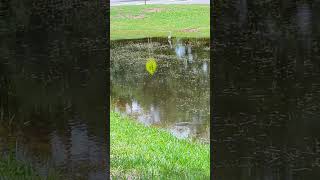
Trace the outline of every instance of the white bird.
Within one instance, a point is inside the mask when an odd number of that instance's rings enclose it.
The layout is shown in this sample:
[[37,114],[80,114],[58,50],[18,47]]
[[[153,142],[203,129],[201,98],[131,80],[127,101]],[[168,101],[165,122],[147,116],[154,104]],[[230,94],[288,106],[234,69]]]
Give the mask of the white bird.
[[171,35],[171,30],[170,33],[168,36],[168,41],[170,45],[171,50],[173,47],[172,48]]

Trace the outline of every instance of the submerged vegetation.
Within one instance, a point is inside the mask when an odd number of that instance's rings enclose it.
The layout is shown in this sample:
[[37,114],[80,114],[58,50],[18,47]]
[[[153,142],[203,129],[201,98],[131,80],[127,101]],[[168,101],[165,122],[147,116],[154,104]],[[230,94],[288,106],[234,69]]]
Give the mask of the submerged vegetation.
[[209,144],[206,144],[194,141],[177,139],[169,133],[164,130],[152,127],[147,127],[134,121],[127,117],[123,117],[119,114],[111,111],[110,118],[110,122],[111,128],[110,132],[111,140],[111,175],[113,179],[128,177],[143,178],[154,178],[179,179],[183,178],[192,179],[209,179],[210,174],[209,151]]
[[122,39],[131,39],[149,37],[166,37],[171,35],[173,37],[196,37],[209,38],[210,34],[210,6],[206,5],[145,5],[141,6],[115,6],[111,7],[110,17],[111,33],[111,40]]

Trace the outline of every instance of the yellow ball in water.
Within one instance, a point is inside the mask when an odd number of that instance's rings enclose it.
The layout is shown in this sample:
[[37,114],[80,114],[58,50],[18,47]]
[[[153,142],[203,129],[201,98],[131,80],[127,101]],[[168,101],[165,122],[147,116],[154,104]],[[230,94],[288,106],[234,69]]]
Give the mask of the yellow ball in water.
[[149,58],[150,59],[147,59],[146,65],[146,69],[152,76],[155,72],[157,67],[157,64],[154,58]]

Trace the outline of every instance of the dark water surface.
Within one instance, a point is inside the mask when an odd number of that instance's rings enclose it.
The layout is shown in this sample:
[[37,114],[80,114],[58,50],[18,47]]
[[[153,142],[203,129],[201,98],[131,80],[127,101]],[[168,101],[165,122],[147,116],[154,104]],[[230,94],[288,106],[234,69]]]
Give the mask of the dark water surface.
[[320,178],[320,30],[320,1],[292,1],[288,0],[276,1],[255,1],[239,0],[223,1],[217,0],[214,7],[216,15],[213,40],[214,66],[214,84],[213,129],[214,175],[216,180],[310,180]]
[[[111,98],[113,111],[114,110],[133,117],[138,121],[148,126],[151,125],[166,129],[179,138],[195,138],[209,141],[209,110],[210,104],[209,99],[210,81],[209,72],[210,60],[209,39],[178,39],[174,38],[169,41],[165,38],[153,38],[149,39],[111,41]],[[155,58],[157,62],[157,69],[154,75],[150,75],[147,71],[145,65],[149,57]]]
[[[55,3],[38,1],[34,3],[13,0],[8,3],[1,4],[1,11],[0,52],[1,56],[0,61],[0,153],[1,157],[11,151],[16,152],[16,157],[33,165],[38,173],[44,176],[48,173],[48,169],[56,169],[62,175],[61,179],[107,179],[107,169],[106,162],[107,157],[105,135],[106,117],[104,104],[107,100],[106,95],[106,47],[105,34],[102,17],[98,16],[98,9],[95,4],[83,4],[78,1],[67,3],[60,1]],[[94,16],[101,19],[95,22]],[[92,16],[90,21],[86,20]]]
[[[0,98],[1,102],[0,111],[1,122],[0,127],[0,148],[2,152],[17,150],[17,158],[36,163],[39,169],[44,169],[44,164],[49,163],[49,167],[60,167],[72,177],[80,176],[85,177],[104,177],[106,165],[105,160],[107,156],[105,150],[105,119],[102,99],[105,87],[105,76],[104,65],[94,60],[94,53],[83,52],[80,47],[69,45],[62,41],[52,41],[51,43],[35,44],[33,39],[42,35],[38,33],[32,37],[19,39],[20,44],[16,44],[15,48],[9,51],[16,52],[14,56],[9,55],[4,61],[0,62],[0,79],[1,87]],[[82,40],[74,40],[75,45]]]

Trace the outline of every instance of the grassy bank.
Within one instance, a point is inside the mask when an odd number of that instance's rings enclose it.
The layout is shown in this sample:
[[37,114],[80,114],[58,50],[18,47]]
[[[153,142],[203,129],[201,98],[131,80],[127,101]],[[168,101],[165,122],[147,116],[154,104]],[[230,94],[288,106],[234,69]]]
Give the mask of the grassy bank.
[[25,162],[19,161],[15,159],[14,154],[11,154],[7,156],[1,156],[0,159],[0,180],[27,180],[45,180],[43,179],[49,180],[53,180],[60,179],[60,177],[55,173],[53,171],[49,172],[49,173],[48,177],[44,178],[45,177],[40,177],[33,169],[31,165]]
[[7,157],[1,157],[0,160],[0,179],[23,179],[32,179],[33,177],[35,178],[38,176],[33,172],[32,168],[24,163],[18,161],[12,156],[14,155],[10,155]]
[[125,177],[139,177],[143,179],[203,179],[201,180],[209,179],[210,168],[209,151],[209,145],[196,142],[192,142],[187,140],[180,140],[174,137],[166,131],[150,127],[146,127],[138,123],[127,118],[121,117],[118,113],[111,112],[110,116],[111,132],[111,174],[114,179],[121,179]]
[[122,39],[130,39],[148,37],[168,37],[170,30],[172,33],[172,37],[200,37],[209,38],[210,34],[210,5],[134,5],[132,6],[112,6],[110,14],[111,23],[111,40]]

